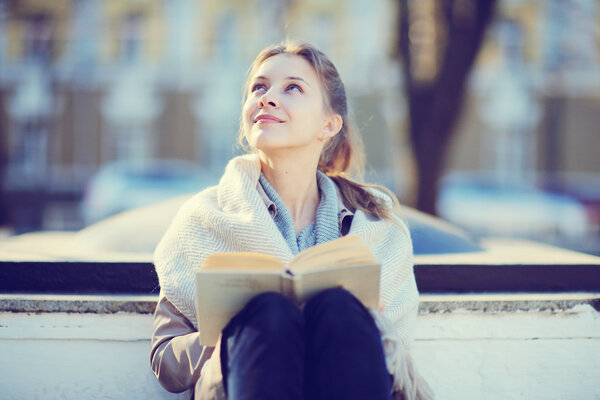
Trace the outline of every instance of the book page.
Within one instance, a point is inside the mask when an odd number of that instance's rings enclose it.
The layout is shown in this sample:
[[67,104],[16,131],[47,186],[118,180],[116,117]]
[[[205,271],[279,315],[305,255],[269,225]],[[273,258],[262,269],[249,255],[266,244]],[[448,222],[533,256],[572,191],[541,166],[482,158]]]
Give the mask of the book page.
[[251,270],[255,271],[266,270],[282,270],[285,264],[277,258],[266,254],[249,252],[234,252],[232,253],[219,253],[210,255],[204,262],[201,268],[207,270],[213,270],[217,269],[222,270],[236,270],[240,271]]
[[354,235],[347,235],[347,236],[312,247],[300,253],[290,262],[290,268],[296,273],[338,265],[363,264],[376,263],[377,260],[368,247],[363,244],[362,239]]
[[342,287],[349,291],[363,303],[367,307],[373,307],[377,308],[379,303],[380,268],[379,264],[370,263],[357,265],[338,266],[322,269],[318,271],[305,272],[297,276],[294,285],[300,301],[304,302],[323,290],[335,287]]
[[200,335],[200,343],[205,346],[214,346],[223,328],[245,305],[251,299],[258,294],[271,291],[281,292],[281,276],[279,272],[242,272],[214,270],[197,270],[196,275],[197,296],[196,301],[198,324]]
[[373,255],[358,236],[350,235],[311,248],[301,252],[287,270],[283,261],[268,255],[256,253],[224,253],[211,255],[196,272],[197,299],[196,297],[198,323],[201,344],[211,346],[215,344],[223,328],[245,305],[251,298],[261,293],[272,291],[281,293],[296,302],[300,302],[320,291],[332,287],[341,286],[352,292],[367,306],[377,306],[379,299],[379,273],[380,267]]

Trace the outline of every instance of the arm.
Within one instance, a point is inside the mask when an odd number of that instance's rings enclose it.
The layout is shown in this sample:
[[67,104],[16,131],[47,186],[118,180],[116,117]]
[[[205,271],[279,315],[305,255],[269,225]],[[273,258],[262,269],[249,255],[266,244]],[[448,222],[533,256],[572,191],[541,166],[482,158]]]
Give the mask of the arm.
[[181,392],[194,387],[200,375],[203,365],[211,357],[214,347],[202,347],[199,342],[199,334],[188,319],[180,313],[170,301],[161,293],[154,315],[153,332],[151,344],[151,367],[160,384],[167,390],[171,392]]

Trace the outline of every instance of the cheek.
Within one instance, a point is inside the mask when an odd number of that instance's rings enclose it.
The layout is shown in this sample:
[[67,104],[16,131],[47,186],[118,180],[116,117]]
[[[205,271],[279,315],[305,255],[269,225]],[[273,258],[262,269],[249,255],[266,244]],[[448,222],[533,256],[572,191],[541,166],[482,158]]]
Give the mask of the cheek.
[[246,120],[251,117],[249,115],[254,107],[252,105],[253,102],[250,100],[246,100],[242,107],[242,111],[243,119]]
[[252,127],[244,120],[242,123],[242,132],[243,136],[248,143],[253,146],[251,135],[251,131]]
[[251,103],[250,101],[246,101],[243,106],[242,109],[241,122],[245,133],[247,133],[251,125],[251,121],[254,108]]

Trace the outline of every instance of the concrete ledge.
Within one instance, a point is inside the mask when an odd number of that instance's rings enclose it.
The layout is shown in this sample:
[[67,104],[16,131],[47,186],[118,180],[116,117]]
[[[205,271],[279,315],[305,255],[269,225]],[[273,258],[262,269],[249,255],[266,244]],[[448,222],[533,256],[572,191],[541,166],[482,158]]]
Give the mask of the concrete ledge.
[[[476,294],[420,295],[419,314],[446,313],[460,311],[491,313],[508,312],[548,311],[553,312],[566,311],[580,305],[591,305],[595,310],[600,311],[600,293],[537,293],[518,294],[509,293],[505,294]],[[86,313],[109,314],[121,312],[144,314],[150,314],[154,312],[157,300],[157,295],[58,295],[36,294],[0,294],[0,312],[27,313]]]
[[454,294],[440,295],[420,295],[419,314],[445,313],[460,311],[491,313],[509,312],[551,311],[549,312],[567,311],[579,305],[591,305],[596,311],[600,311],[600,293],[523,293],[519,294],[511,293],[504,294],[464,294],[458,295]]
[[121,312],[144,314],[150,314],[154,312],[158,296],[152,295],[58,295],[36,294],[0,294],[0,312],[27,313],[86,313],[109,314]]
[[[417,285],[421,293],[474,293],[581,292],[600,293],[600,257],[588,255],[531,242],[495,239],[486,241],[482,251],[431,255],[416,255],[414,269]],[[159,293],[159,283],[152,261],[152,254],[105,253],[101,251],[69,253],[61,257],[43,252],[34,252],[35,246],[27,241],[20,244],[20,251],[16,254],[0,247],[0,293],[63,294],[123,294],[150,295]],[[47,239],[38,238],[48,249],[60,248],[60,244]]]
[[[577,263],[577,259],[573,258],[571,263],[535,263],[525,264],[513,263],[499,264],[497,259],[485,261],[479,256],[464,254],[462,258],[463,263],[457,263],[458,259],[449,255],[416,259],[414,269],[417,285],[421,293],[470,293],[583,292],[600,293],[600,257],[585,256],[593,259],[592,263]],[[0,259],[0,293],[65,294],[134,294],[147,295],[159,293],[159,283],[153,264],[149,262],[28,261],[5,261]]]

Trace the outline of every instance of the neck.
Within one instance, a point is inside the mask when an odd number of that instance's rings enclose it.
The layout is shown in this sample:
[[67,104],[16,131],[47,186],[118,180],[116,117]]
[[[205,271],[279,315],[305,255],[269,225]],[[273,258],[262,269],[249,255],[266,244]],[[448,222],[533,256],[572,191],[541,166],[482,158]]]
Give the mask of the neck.
[[317,163],[306,163],[293,157],[287,157],[279,159],[265,156],[261,153],[260,155],[262,172],[277,192],[284,203],[294,222],[294,226],[297,234],[305,227],[316,220],[316,213],[320,199],[316,175]]

